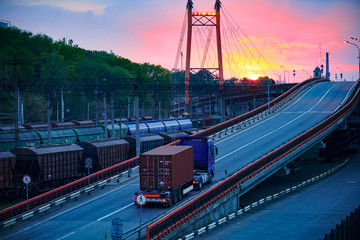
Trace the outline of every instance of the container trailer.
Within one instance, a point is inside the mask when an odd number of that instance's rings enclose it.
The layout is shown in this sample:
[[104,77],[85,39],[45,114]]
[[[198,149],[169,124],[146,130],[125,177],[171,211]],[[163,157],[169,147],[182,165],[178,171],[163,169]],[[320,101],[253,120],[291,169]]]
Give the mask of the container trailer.
[[147,152],[140,155],[140,191],[135,193],[134,201],[139,193],[147,196],[147,203],[158,203],[166,206],[170,206],[174,203],[176,203],[182,199],[184,195],[194,189],[201,189],[202,185],[210,181],[215,172],[215,156],[217,149],[212,142],[205,137],[185,137],[180,139],[180,146],[162,146]]

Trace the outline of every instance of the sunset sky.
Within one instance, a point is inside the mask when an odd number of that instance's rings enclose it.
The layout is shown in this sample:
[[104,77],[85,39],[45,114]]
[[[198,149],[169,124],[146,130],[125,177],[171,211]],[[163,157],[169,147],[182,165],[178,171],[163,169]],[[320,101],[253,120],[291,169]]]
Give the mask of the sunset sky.
[[[127,58],[134,62],[160,65],[170,70],[174,67],[187,0],[35,0],[0,0],[0,19],[10,21],[12,25],[24,30],[48,35],[55,40],[64,38],[73,40],[79,47],[91,50],[113,51],[116,55]],[[267,75],[278,80],[279,74],[283,78],[285,68],[287,81],[290,74],[290,82],[294,82],[293,70],[296,70],[296,82],[305,80],[309,72],[312,76],[315,67],[320,64],[324,64],[325,52],[330,52],[330,65],[331,79],[335,79],[335,73],[339,74],[342,68],[345,80],[358,80],[359,53],[356,47],[343,42],[351,37],[360,37],[360,0],[355,0],[222,0],[223,11],[235,20],[238,28],[249,37],[241,42],[251,41],[270,65],[271,71],[264,64],[262,59],[259,63],[265,70]],[[215,0],[194,0],[194,11],[212,12]],[[232,77],[232,73],[226,70],[225,77]],[[239,78],[251,75],[250,70],[243,76],[234,76]],[[261,72],[252,76],[263,75]],[[322,54],[320,59],[320,44]]]

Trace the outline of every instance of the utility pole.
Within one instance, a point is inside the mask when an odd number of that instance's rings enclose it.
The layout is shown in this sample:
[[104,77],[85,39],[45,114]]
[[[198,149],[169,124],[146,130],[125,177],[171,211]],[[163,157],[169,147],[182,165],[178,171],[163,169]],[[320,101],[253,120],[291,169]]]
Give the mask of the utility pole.
[[50,116],[50,112],[51,108],[50,103],[50,91],[48,90],[46,95],[47,105],[47,129],[48,137],[47,135],[48,144],[46,145],[50,145],[51,143],[51,131]]
[[[111,116],[112,122],[111,120],[112,124],[112,138],[115,138],[115,134],[114,123],[114,106],[113,91],[111,91]],[[120,133],[121,131],[121,123],[120,125]]]
[[99,125],[99,113],[98,98],[98,79],[96,79],[95,94],[95,125]]
[[155,87],[156,79],[153,80],[152,93],[152,119],[155,119]]
[[139,104],[138,87],[138,81],[136,78],[136,82],[134,86],[135,104],[135,109],[136,127],[136,156],[139,156],[140,154],[140,141],[139,124]]
[[63,89],[62,87],[60,95],[61,99],[60,98],[61,110],[61,122],[64,122],[64,96]]
[[105,137],[106,139],[110,137],[108,135],[107,120],[107,115],[106,100],[106,92],[105,90],[103,94],[104,110],[104,123],[105,133]]
[[268,111],[270,114],[270,84],[268,80]]
[[159,101],[159,121],[161,118],[161,101]]
[[21,62],[9,62],[3,64],[13,65],[13,80],[15,88],[14,90],[15,100],[15,147],[19,147],[19,96],[19,91],[17,79],[17,65],[21,64],[19,63]]
[[130,96],[128,96],[128,118],[130,118]]

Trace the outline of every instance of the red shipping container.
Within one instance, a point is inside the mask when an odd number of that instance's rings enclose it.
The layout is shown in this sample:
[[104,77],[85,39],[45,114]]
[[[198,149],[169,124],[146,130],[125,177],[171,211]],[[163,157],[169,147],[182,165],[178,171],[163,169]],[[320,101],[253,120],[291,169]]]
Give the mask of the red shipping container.
[[193,180],[193,146],[162,146],[141,154],[140,171],[140,190],[144,191],[146,190],[169,191],[177,190],[181,186],[186,184]]

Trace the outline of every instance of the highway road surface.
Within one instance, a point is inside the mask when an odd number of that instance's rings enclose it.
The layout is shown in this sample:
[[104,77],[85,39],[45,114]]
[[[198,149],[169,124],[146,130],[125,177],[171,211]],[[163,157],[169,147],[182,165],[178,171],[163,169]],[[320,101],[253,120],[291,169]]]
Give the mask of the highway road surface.
[[[305,131],[321,121],[338,109],[349,95],[355,83],[351,82],[323,82],[306,89],[301,95],[280,111],[228,137],[215,142],[219,150],[219,154],[216,160],[216,172],[212,182],[219,181],[225,177],[225,169],[229,175],[238,170]],[[139,225],[140,209],[134,205],[133,200],[134,192],[139,190],[139,181],[137,177],[122,184],[115,184],[105,187],[105,190],[94,191],[91,196],[83,196],[76,202],[66,202],[63,207],[46,214],[40,214],[11,228],[0,230],[0,239],[91,239],[103,239],[106,232],[110,240],[111,222],[116,216],[123,220],[123,232],[127,232]],[[144,207],[142,211],[142,223],[149,221],[171,209],[159,207],[149,208]],[[171,208],[175,208],[199,192],[193,191],[180,203]]]

